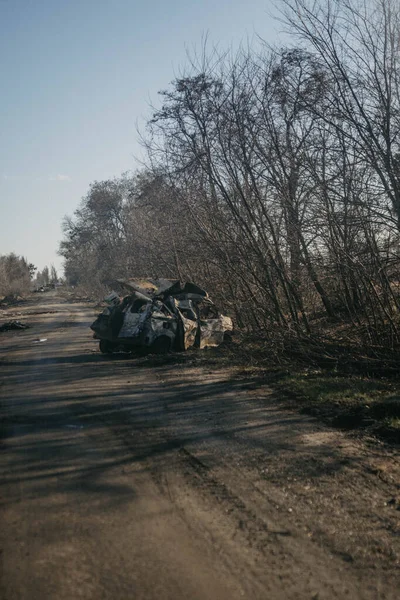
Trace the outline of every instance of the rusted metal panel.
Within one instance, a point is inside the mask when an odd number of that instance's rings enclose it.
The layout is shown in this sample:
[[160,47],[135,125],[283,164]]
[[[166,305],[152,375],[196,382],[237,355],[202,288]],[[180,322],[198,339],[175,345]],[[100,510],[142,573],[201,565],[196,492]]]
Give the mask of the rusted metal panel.
[[224,340],[225,332],[233,330],[233,324],[231,318],[221,315],[216,319],[210,319],[206,321],[200,321],[200,348],[219,346]]
[[144,322],[147,317],[146,311],[139,313],[133,313],[129,310],[124,313],[124,318],[122,326],[120,331],[118,335],[119,338],[129,338],[139,334],[140,332],[140,324]]

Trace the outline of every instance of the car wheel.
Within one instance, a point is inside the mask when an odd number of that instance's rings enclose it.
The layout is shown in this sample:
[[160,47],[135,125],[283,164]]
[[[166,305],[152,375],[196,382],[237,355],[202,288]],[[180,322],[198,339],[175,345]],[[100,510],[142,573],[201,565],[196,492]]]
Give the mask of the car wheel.
[[100,339],[99,346],[100,352],[104,354],[111,354],[113,351],[113,344],[107,340],[103,339],[101,341]]
[[167,336],[159,336],[153,343],[150,348],[151,353],[160,354],[166,354],[170,352],[171,348],[171,339]]
[[232,331],[225,331],[223,335],[223,344],[228,345],[232,343],[233,341]]

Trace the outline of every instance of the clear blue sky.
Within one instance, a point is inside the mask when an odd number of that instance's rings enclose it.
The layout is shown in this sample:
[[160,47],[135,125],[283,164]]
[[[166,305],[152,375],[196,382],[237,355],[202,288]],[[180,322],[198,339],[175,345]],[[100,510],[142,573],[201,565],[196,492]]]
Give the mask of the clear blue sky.
[[221,48],[237,45],[257,33],[269,42],[275,43],[280,26],[270,16],[273,9],[271,0],[11,0],[0,0],[0,63],[1,67],[0,126],[0,254],[12,252],[25,256],[41,269],[52,262],[59,269],[63,261],[57,255],[63,215],[73,213],[92,181],[106,179],[138,167],[134,157],[140,155],[140,148],[137,142],[135,124],[149,114],[149,100],[157,104],[157,91],[165,88],[185,66],[187,48],[200,47],[202,36],[207,33],[211,44],[218,42]]

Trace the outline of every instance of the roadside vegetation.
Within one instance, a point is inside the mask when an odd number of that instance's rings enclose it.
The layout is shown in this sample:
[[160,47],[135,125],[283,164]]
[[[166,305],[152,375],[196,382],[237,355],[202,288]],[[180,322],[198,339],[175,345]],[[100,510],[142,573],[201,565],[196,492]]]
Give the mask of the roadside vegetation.
[[[286,406],[316,417],[330,426],[373,438],[378,438],[392,444],[400,444],[400,376],[398,371],[399,357],[387,352],[387,359],[373,360],[362,355],[354,356],[350,365],[341,360],[331,361],[330,366],[326,360],[327,356],[322,347],[320,359],[309,360],[306,354],[286,352],[277,357],[266,336],[243,335],[238,334],[232,343],[202,352],[193,352],[167,357],[150,357],[142,362],[163,365],[170,361],[177,365],[201,366],[224,371],[261,399],[265,393],[269,395],[271,389],[275,391],[274,398]],[[343,356],[348,352],[344,348]]]
[[0,256],[0,300],[8,301],[12,301],[30,292],[32,278],[36,269],[32,263],[28,263],[26,258],[10,253],[10,254]]
[[[287,364],[329,370],[332,386],[319,372],[287,381],[293,390],[308,394],[315,404],[339,402],[339,396],[351,405],[358,396],[369,414],[379,413],[376,402],[390,403],[389,426],[398,427],[398,399],[393,388],[400,341],[400,44],[400,6],[395,0],[339,1],[282,0],[282,20],[292,36],[293,46],[274,49],[263,43],[232,53],[206,49],[189,60],[185,71],[163,91],[141,136],[148,155],[147,167],[134,175],[126,174],[109,181],[94,182],[74,215],[65,219],[60,254],[64,257],[66,279],[92,297],[100,298],[117,277],[167,277],[194,281],[208,289],[220,307],[234,318],[237,329],[255,338],[262,333],[269,348],[267,360],[276,365]],[[369,378],[391,377],[386,394]],[[352,378],[345,384],[336,385],[338,373]]]
[[25,258],[14,253],[6,255],[0,255],[0,301],[6,304],[15,302],[24,298],[34,291],[44,286],[50,286],[58,283],[59,279],[55,268],[52,264],[50,270],[46,265],[42,271],[38,271],[36,267]]
[[381,379],[373,377],[361,376],[345,376],[321,370],[291,368],[291,372],[286,372],[278,382],[273,384],[280,390],[303,412],[317,417],[332,426],[347,430],[359,431],[369,436],[378,437],[388,442],[400,444],[400,380]]

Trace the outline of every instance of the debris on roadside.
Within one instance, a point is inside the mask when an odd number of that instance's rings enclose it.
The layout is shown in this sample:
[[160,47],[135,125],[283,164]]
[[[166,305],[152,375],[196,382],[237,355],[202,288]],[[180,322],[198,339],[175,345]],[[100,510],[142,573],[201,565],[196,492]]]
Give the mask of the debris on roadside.
[[95,339],[100,339],[100,352],[107,353],[120,350],[127,351],[140,348],[158,354],[165,354],[172,350],[186,350],[191,347],[203,348],[217,346],[232,335],[233,325],[231,318],[221,314],[204,289],[190,282],[184,283],[174,280],[160,279],[158,280],[117,280],[116,283],[122,288],[129,291],[129,295],[121,298],[117,292],[113,291],[104,299],[108,306],[91,325]]
[[0,324],[0,332],[4,332],[14,330],[24,330],[30,328],[31,326],[25,323],[21,323],[20,321],[14,320],[2,324],[1,326]]

